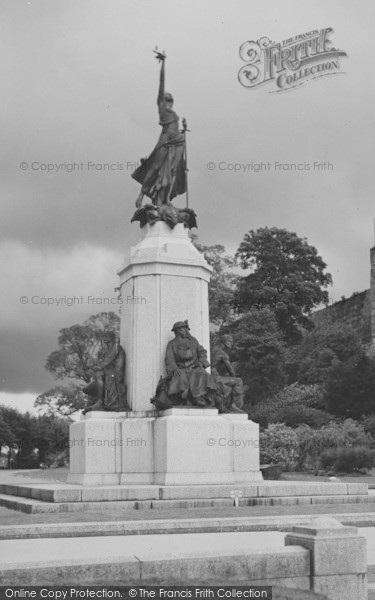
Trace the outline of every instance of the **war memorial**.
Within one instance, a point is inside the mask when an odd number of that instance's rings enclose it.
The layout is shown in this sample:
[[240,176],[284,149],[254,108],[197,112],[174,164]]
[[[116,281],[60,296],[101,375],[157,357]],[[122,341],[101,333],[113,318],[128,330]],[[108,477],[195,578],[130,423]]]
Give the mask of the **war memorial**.
[[[208,286],[212,269],[193,244],[188,234],[199,218],[189,204],[187,184],[186,120],[180,130],[172,95],[165,91],[165,53],[156,52],[160,73],[157,107],[162,131],[154,149],[131,176],[141,187],[132,221],[140,226],[140,240],[118,271],[121,298],[147,298],[147,303],[130,303],[122,314],[120,340],[110,332],[103,333],[104,352],[92,382],[86,386],[87,405],[79,421],[70,426],[70,470],[67,482],[0,486],[4,505],[31,513],[84,512],[95,506],[107,511],[114,507],[134,512],[134,521],[72,524],[61,528],[54,524],[38,525],[38,537],[58,537],[182,533],[198,535],[205,532],[256,531],[256,522],[241,517],[225,518],[189,519],[188,508],[236,506],[304,506],[307,516],[312,505],[325,504],[331,514],[335,504],[364,503],[370,500],[366,483],[263,481],[259,460],[259,427],[243,409],[243,385],[230,360],[231,336],[210,349]],[[292,598],[366,599],[367,595],[366,541],[355,528],[329,518],[305,519],[286,522],[270,517],[268,529],[293,530],[285,536],[285,546],[210,551],[197,548],[196,553],[170,550],[159,555],[107,556],[97,559],[33,562],[27,567],[13,565],[0,571],[0,585],[9,585],[17,579],[23,585],[89,583],[140,585],[156,584],[273,585],[292,590],[273,597]],[[181,510],[181,519],[135,522],[138,508]],[[18,536],[10,525],[1,532],[4,537]],[[181,196],[187,197],[186,206],[177,206]],[[168,536],[170,544],[173,548],[173,534]]]

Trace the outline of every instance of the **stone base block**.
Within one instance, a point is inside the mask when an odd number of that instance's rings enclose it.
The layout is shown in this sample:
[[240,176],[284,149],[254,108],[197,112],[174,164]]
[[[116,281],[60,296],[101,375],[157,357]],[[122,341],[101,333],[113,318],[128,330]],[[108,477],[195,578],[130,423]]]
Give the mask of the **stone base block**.
[[259,466],[259,426],[249,420],[247,414],[229,414],[219,415],[217,409],[173,408],[163,412],[159,417],[131,412],[126,413],[90,412],[80,422],[72,424],[70,432],[70,472],[67,483],[85,485],[145,485],[149,484],[180,485],[234,484],[263,481]]
[[89,412],[80,422],[72,424],[70,430],[70,472],[67,480],[69,484],[92,485],[118,485],[124,483],[138,484],[153,483],[153,434],[152,425],[155,416],[140,416],[136,413],[129,412],[125,413],[105,412]]
[[173,408],[163,412],[154,424],[155,462],[155,483],[163,485],[212,484],[238,483],[263,480],[259,469],[259,430],[258,425],[249,420],[246,414],[231,414],[219,415],[217,409],[188,409]]

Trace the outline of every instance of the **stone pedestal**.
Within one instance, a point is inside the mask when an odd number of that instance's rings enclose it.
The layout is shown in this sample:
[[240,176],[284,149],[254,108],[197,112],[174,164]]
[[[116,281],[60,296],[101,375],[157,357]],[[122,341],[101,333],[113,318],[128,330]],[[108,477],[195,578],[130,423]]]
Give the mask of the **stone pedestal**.
[[192,334],[209,353],[208,284],[212,269],[191,242],[186,228],[179,223],[172,231],[165,222],[158,222],[152,226],[145,226],[143,240],[132,249],[129,263],[119,271],[122,307],[121,314],[121,343],[127,356],[126,375],[130,413],[91,412],[71,426],[70,453],[71,466],[68,482],[85,485],[129,485],[158,484],[166,485],[229,484],[262,481],[259,469],[259,442],[258,425],[248,420],[247,414],[231,414],[219,415],[217,409],[174,408],[157,415],[150,400],[154,396],[159,378],[165,375],[165,354],[168,341],[174,338],[171,328],[175,322],[188,320]]
[[121,321],[121,344],[125,349],[127,357],[126,377],[128,389],[128,402],[134,412],[151,410],[150,400],[154,395],[160,376],[165,374],[164,360],[167,342],[174,337],[171,328],[174,322],[188,319],[192,334],[209,351],[208,283],[212,269],[191,242],[187,229],[179,223],[172,231],[165,222],[157,222],[153,226],[145,225],[145,236],[141,242],[132,249],[129,263],[119,271],[122,304]]
[[70,433],[70,471],[68,482],[82,485],[137,484],[185,485],[231,484],[262,481],[259,469],[259,426],[248,419],[246,414],[231,414],[219,415],[217,409],[173,408],[161,413],[159,417],[128,413],[91,412],[84,416],[81,421],[72,425]]
[[307,526],[294,527],[292,533],[287,535],[285,539],[285,546],[295,545],[303,547],[311,551],[311,589],[315,592],[323,594],[331,600],[367,600],[367,567],[366,544],[365,538],[358,535],[358,529],[354,527],[346,527],[334,518],[317,517]]

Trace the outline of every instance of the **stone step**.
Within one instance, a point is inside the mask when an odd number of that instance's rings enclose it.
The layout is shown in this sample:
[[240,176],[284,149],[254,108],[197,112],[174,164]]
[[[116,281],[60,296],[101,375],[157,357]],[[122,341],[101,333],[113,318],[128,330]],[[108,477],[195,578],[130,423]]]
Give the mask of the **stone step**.
[[[251,532],[264,532],[269,531],[290,532],[294,526],[300,526],[309,525],[312,517],[330,518],[334,517],[344,525],[358,527],[375,527],[375,513],[309,513],[311,514],[297,515],[235,516],[225,517],[218,515],[214,517],[198,517],[175,519],[158,519],[100,521],[55,523],[42,523],[0,526],[0,540],[50,538],[90,537],[103,536],[121,536],[196,533]],[[369,567],[369,581],[375,581],[375,567]]]
[[98,502],[121,501],[156,501],[202,499],[231,499],[234,492],[238,492],[240,500],[249,499],[254,500],[284,498],[337,497],[347,496],[361,498],[368,495],[375,502],[375,494],[368,494],[368,485],[363,483],[299,482],[269,481],[260,483],[223,485],[193,485],[189,486],[181,485],[166,486],[148,485],[113,485],[93,486],[71,485],[58,483],[54,484],[49,483],[43,484],[34,483],[20,485],[8,484],[0,484],[0,494],[25,497],[41,500],[47,502]]
[[[167,500],[122,500],[92,501],[54,502],[41,500],[37,498],[27,498],[23,496],[0,494],[0,505],[17,510],[29,513],[60,512],[80,512],[90,510],[102,510],[109,511],[115,509],[129,510],[146,509],[184,509],[208,507],[234,507],[234,498],[195,498]],[[238,506],[293,506],[325,504],[329,505],[342,504],[355,504],[362,503],[367,505],[375,502],[375,498],[368,495],[326,495],[322,496],[295,496],[252,498],[238,498]]]

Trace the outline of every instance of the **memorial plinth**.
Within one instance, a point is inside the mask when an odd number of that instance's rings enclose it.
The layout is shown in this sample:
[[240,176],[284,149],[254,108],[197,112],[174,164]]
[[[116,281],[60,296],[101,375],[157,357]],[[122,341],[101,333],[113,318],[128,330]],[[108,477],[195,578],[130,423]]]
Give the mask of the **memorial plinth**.
[[259,468],[259,425],[247,419],[247,414],[218,414],[218,409],[173,408],[159,413],[159,417],[126,413],[92,412],[82,417],[81,421],[71,426],[70,441],[71,466],[68,483],[87,485],[119,485],[152,484],[171,485],[226,484],[256,482],[263,480]]
[[173,408],[157,413],[150,401],[154,395],[160,376],[165,377],[165,353],[168,342],[175,337],[171,329],[173,322],[188,320],[191,332],[209,353],[208,285],[212,269],[192,243],[187,230],[182,224],[177,224],[173,230],[162,220],[152,225],[145,225],[143,240],[132,249],[129,261],[119,272],[122,305],[120,343],[127,353],[126,380],[130,412],[89,412],[70,428],[70,471],[68,482],[85,485],[127,485],[146,484],[179,485],[248,483],[263,480],[259,468],[259,427],[243,413],[218,414],[217,408]]

